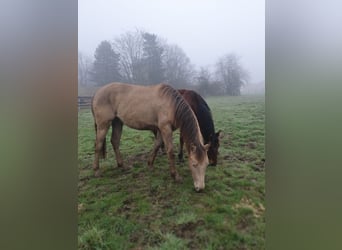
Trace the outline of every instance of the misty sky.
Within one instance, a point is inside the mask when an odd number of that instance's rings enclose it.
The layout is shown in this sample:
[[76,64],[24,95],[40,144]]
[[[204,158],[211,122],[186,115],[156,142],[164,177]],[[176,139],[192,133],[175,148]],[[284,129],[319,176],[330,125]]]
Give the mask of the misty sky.
[[140,29],[156,34],[166,39],[169,44],[176,44],[182,48],[197,69],[201,66],[213,66],[219,57],[227,53],[233,52],[240,56],[243,66],[250,72],[251,82],[258,82],[264,80],[265,76],[265,0],[164,0],[100,0],[96,1],[90,0],[78,0],[78,50],[92,57],[96,48],[102,40],[112,40],[119,35],[125,32]]

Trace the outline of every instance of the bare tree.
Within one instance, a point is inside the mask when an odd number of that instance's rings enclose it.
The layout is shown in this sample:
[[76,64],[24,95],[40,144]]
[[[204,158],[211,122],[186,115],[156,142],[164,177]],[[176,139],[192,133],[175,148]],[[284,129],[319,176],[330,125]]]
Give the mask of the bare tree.
[[212,95],[211,90],[211,77],[212,79],[211,73],[208,67],[201,67],[200,70],[197,75],[196,79],[197,85],[197,89],[200,95],[201,94],[203,96]]
[[88,84],[89,80],[89,75],[91,70],[92,64],[92,60],[87,56],[81,52],[79,50],[78,55],[78,83],[80,86],[84,86]]
[[137,30],[130,32],[126,32],[114,40],[113,45],[116,52],[120,54],[120,71],[124,82],[144,84],[153,84],[164,80],[171,85],[177,88],[188,86],[192,83],[195,73],[194,67],[182,49],[176,45],[168,45],[164,39],[154,34],[149,33],[137,29]]
[[224,56],[220,58],[216,64],[216,74],[218,79],[225,87],[224,91],[226,95],[231,95],[235,96],[240,95],[241,87],[249,81],[249,74],[242,66],[240,62],[240,58],[233,53]]
[[194,67],[191,63],[189,59],[181,48],[176,45],[170,45],[164,44],[164,60],[165,77],[167,82],[171,85],[176,88],[180,88],[185,87],[191,84],[193,80],[195,73]]
[[128,32],[124,33],[113,42],[113,46],[116,52],[120,54],[120,69],[123,81],[131,83],[144,83],[146,80],[146,76],[144,72],[143,65],[143,53],[144,53],[143,49],[144,41],[142,35],[143,32],[139,30],[134,30],[136,31]]

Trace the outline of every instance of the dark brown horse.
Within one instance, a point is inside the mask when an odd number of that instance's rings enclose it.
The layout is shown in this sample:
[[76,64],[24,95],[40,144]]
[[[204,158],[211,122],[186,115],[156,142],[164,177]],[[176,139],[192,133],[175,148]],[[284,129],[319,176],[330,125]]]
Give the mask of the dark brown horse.
[[[208,152],[208,156],[210,165],[216,166],[220,139],[222,135],[222,131],[215,132],[215,129],[211,111],[208,105],[204,99],[196,92],[192,90],[182,89],[178,89],[179,92],[190,106],[195,114],[199,124],[202,136],[203,136],[204,144],[209,144],[210,146]],[[183,160],[183,149],[184,139],[181,133],[180,140],[180,150],[178,156],[181,161]]]
[[175,168],[172,139],[173,129],[180,128],[189,156],[189,167],[191,171],[196,191],[203,190],[205,186],[205,173],[208,162],[207,152],[209,145],[203,145],[203,140],[196,117],[189,105],[184,100],[177,90],[165,84],[161,84],[150,86],[143,86],[119,83],[111,83],[100,88],[95,94],[92,101],[92,112],[94,117],[96,134],[95,149],[95,158],[93,167],[96,175],[99,175],[99,156],[105,157],[105,137],[110,126],[112,126],[112,132],[111,141],[116,157],[118,167],[123,167],[123,161],[119,150],[119,146],[122,130],[124,124],[132,128],[140,130],[148,130],[157,131],[157,135],[152,153],[148,161],[148,165],[153,169],[153,163],[158,149],[163,141],[166,146],[167,154],[169,159],[170,173],[175,180],[180,180],[180,177]]
[[[187,103],[189,104],[195,115],[198,121],[202,136],[205,144],[210,144],[208,151],[208,157],[210,165],[215,166],[217,165],[217,159],[220,140],[223,134],[221,131],[215,132],[215,128],[210,108],[204,99],[196,92],[192,90],[182,89],[178,89],[179,92]],[[182,134],[180,134],[180,147],[178,155],[179,160],[183,162],[183,152],[184,140]],[[157,136],[157,130],[152,132]]]

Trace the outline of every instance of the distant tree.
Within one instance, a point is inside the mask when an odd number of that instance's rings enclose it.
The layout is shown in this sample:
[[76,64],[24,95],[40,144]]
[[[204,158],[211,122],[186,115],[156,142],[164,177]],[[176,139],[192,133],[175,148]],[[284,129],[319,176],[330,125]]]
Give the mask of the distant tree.
[[113,46],[120,55],[120,68],[123,81],[130,83],[144,83],[147,78],[145,69],[144,71],[143,57],[144,49],[143,51],[144,41],[142,35],[143,32],[139,30],[136,30],[132,32],[127,32],[116,38],[114,42],[113,41]]
[[220,58],[216,64],[216,72],[219,83],[220,81],[224,86],[224,93],[228,95],[237,96],[241,94],[241,88],[243,84],[247,83],[249,79],[249,75],[247,71],[243,68],[240,62],[240,58],[232,53],[224,56]]
[[155,84],[160,83],[164,80],[164,71],[162,63],[162,57],[163,51],[164,49],[159,44],[157,40],[157,35],[145,32],[143,34],[142,32],[143,42],[143,63],[145,67],[144,68],[146,72],[147,80],[146,78],[147,83],[151,84]]
[[218,81],[213,81],[212,83],[211,81],[210,90],[210,94],[214,96],[221,96],[225,94],[225,86],[222,82]]
[[85,86],[89,83],[89,79],[92,66],[92,62],[90,58],[81,52],[79,50],[78,55],[78,84],[81,86]]
[[197,84],[197,89],[200,95],[204,96],[211,95],[212,95],[211,86],[210,87],[211,81],[211,74],[208,68],[201,67],[196,78]]
[[119,54],[115,53],[111,45],[108,41],[102,41],[97,48],[94,55],[95,59],[93,66],[92,75],[93,81],[99,85],[103,85],[112,82],[121,80],[121,76],[119,70]]
[[168,45],[166,41],[156,35],[138,29],[131,32],[127,32],[116,38],[113,43],[115,50],[120,56],[120,70],[123,82],[142,84],[154,84],[162,82],[166,82],[177,88],[188,86],[192,83],[195,73],[194,67],[191,63],[189,59],[181,48],[175,45]]
[[182,49],[176,45],[169,45],[165,44],[164,49],[165,53],[164,54],[163,61],[165,72],[165,77],[167,82],[171,85],[176,88],[182,88],[192,84],[195,73],[194,67],[191,63],[190,60],[186,55]]

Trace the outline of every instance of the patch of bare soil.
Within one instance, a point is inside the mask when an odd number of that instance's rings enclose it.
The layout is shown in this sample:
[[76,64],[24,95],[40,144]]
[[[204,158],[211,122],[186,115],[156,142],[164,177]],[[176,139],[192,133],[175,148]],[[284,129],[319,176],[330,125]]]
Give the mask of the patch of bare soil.
[[250,142],[245,146],[250,149],[255,149],[257,147],[257,143],[255,142]]
[[147,162],[148,158],[150,153],[148,152],[142,152],[144,153],[139,153],[129,157],[129,158],[125,160],[131,164],[133,164],[137,162]]
[[260,172],[264,171],[265,167],[265,160],[264,158],[262,159],[258,162],[253,167],[252,166],[253,170]]
[[188,244],[189,249],[199,249],[200,246],[198,245],[200,244],[196,238],[196,230],[198,226],[204,225],[204,221],[202,220],[201,220],[194,222],[190,222],[183,224],[173,226],[172,230],[175,235],[180,238],[182,238],[188,240],[189,243]]
[[241,218],[236,226],[237,229],[241,232],[245,232],[247,231],[250,224],[250,220],[247,218]]
[[128,213],[135,207],[133,203],[133,200],[130,198],[129,198],[125,200],[120,208],[117,209],[117,212],[120,213]]

